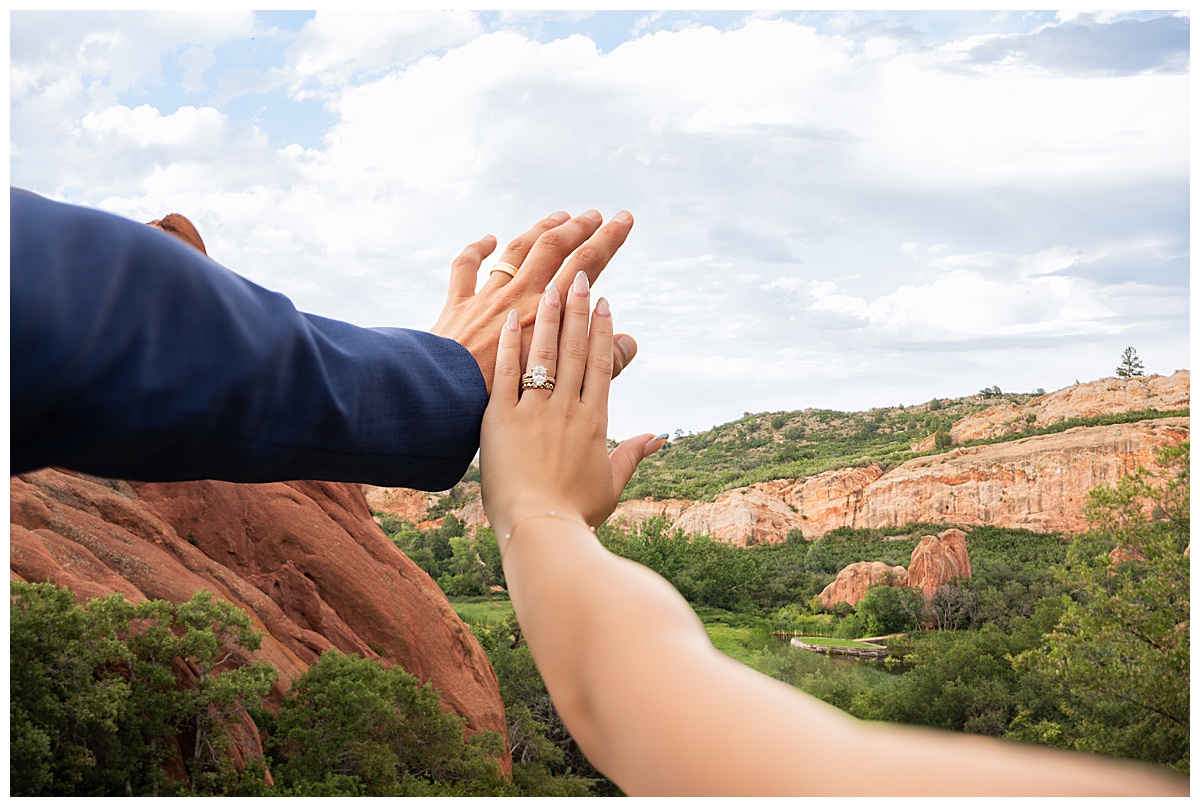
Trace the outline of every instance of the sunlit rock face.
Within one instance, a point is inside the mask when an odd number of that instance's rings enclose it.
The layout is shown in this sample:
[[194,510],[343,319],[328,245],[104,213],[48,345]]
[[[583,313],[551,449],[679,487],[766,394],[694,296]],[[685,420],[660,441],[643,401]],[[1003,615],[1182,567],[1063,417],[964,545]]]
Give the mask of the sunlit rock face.
[[846,526],[872,528],[920,522],[968,526],[985,525],[1041,531],[1083,532],[1088,526],[1083,512],[1089,491],[1100,485],[1114,485],[1123,476],[1141,467],[1155,467],[1158,451],[1190,439],[1189,417],[1156,419],[1134,423],[1072,429],[1064,432],[990,445],[954,449],[948,453],[913,459],[888,472],[863,490],[856,512],[846,514]]
[[720,493],[714,501],[695,504],[682,512],[672,526],[688,533],[705,533],[722,542],[740,546],[784,542],[789,529],[802,529],[803,521],[799,513],[779,496],[758,485]]
[[[835,527],[875,528],[925,523],[1028,529],[1033,531],[1079,533],[1088,527],[1083,511],[1088,492],[1099,485],[1114,485],[1123,476],[1140,467],[1156,467],[1157,452],[1190,439],[1190,417],[1176,417],[1105,426],[1079,427],[1058,433],[981,446],[958,447],[944,453],[916,458],[884,472],[879,465],[834,470],[800,480],[775,480],[723,492],[713,502],[630,500],[620,504],[608,522],[626,532],[655,517],[673,518],[671,526],[690,534],[708,534],[717,540],[740,546],[783,543],[791,529],[798,529],[806,540],[816,540]],[[423,522],[417,497],[426,498],[428,494],[398,489],[377,489],[371,500],[413,501],[412,511],[386,504],[375,509],[392,511],[424,527],[436,527],[441,521]],[[487,524],[477,493],[454,512],[471,529]]]
[[932,595],[943,585],[952,580],[970,578],[972,574],[967,549],[966,534],[957,529],[949,529],[936,536],[930,535],[923,536],[913,551],[907,571],[908,586],[919,587],[927,597]]
[[869,588],[878,585],[887,585],[903,588],[909,585],[907,570],[902,566],[889,566],[881,561],[853,563],[841,570],[834,581],[827,586],[818,596],[822,606],[828,609],[841,601],[855,607]]

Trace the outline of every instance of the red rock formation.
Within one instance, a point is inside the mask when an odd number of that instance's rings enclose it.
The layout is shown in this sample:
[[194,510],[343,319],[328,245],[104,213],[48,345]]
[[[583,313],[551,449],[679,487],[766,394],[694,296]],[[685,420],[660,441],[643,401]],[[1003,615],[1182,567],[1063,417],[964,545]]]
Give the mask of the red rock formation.
[[[246,610],[266,637],[253,658],[270,662],[281,674],[268,702],[276,706],[292,680],[331,647],[401,666],[441,690],[444,706],[466,718],[470,729],[505,732],[504,708],[489,660],[433,581],[392,544],[375,525],[359,486],[338,483],[298,482],[251,485],[208,481],[165,484],[126,483],[48,470],[10,479],[10,576],[31,582],[49,581],[73,590],[80,602],[118,590],[132,600],[163,599],[180,603],[202,587]],[[511,769],[507,754],[501,767]]]
[[747,546],[764,543],[778,543],[784,541],[789,530],[793,528],[802,529],[803,520],[797,512],[779,497],[756,485],[720,493],[714,502],[699,503],[684,511],[672,526],[692,534],[707,533],[717,540],[734,545]]
[[376,512],[390,513],[410,523],[416,523],[424,520],[428,508],[437,501],[439,495],[405,488],[393,488],[362,485],[363,493],[371,511]]
[[161,218],[147,223],[148,225],[164,231],[180,239],[207,255],[205,246],[198,232],[190,220],[180,214],[172,213]]
[[969,526],[985,524],[1042,531],[1082,532],[1087,525],[1082,511],[1089,491],[1100,485],[1113,485],[1123,476],[1142,466],[1155,466],[1157,451],[1189,439],[1189,418],[1166,418],[1126,424],[1071,429],[1064,432],[990,445],[954,449],[949,453],[913,459],[888,472],[863,490],[858,510],[845,516],[846,527],[873,528],[918,522],[947,523]]
[[953,580],[972,577],[972,573],[967,550],[965,533],[957,529],[948,529],[937,536],[929,535],[923,536],[911,555],[907,573],[908,585],[921,588],[926,597],[932,596],[942,585]]
[[813,476],[791,485],[782,491],[782,498],[797,511],[802,520],[801,530],[807,540],[820,539],[831,527],[827,525],[842,523],[846,513],[855,512],[860,505],[863,492],[870,484],[882,477],[884,472],[878,464],[873,463],[867,467],[838,469]]
[[[737,545],[783,542],[789,530],[796,527],[811,541],[838,527],[876,528],[917,522],[979,524],[1044,531],[1079,532],[1087,528],[1082,509],[1089,491],[1100,484],[1111,485],[1136,468],[1153,464],[1158,450],[1188,439],[1191,419],[1183,417],[1077,429],[999,444],[954,449],[950,452],[914,459],[885,473],[878,465],[834,470],[801,480],[775,480],[725,492],[713,502],[631,500],[620,504],[608,522],[626,529],[660,515],[674,518],[672,526],[690,533],[704,533]],[[1152,408],[1175,409],[1188,407],[1190,372],[1181,370],[1169,377],[1104,379],[1042,396],[1021,407],[1007,402],[959,422],[951,431],[964,440],[1018,430],[1027,424],[1046,425],[1068,418]],[[455,511],[459,518],[474,523],[482,509],[477,499]]]
[[902,566],[889,566],[882,561],[853,563],[841,570],[834,581],[827,586],[818,596],[823,606],[828,609],[838,602],[845,602],[854,607],[862,599],[868,588],[878,585],[886,585],[903,588],[909,585],[907,570]]
[[673,523],[684,510],[695,503],[691,501],[674,499],[655,500],[651,499],[630,499],[618,504],[606,523],[616,528],[627,532],[635,526],[659,517],[664,517]]

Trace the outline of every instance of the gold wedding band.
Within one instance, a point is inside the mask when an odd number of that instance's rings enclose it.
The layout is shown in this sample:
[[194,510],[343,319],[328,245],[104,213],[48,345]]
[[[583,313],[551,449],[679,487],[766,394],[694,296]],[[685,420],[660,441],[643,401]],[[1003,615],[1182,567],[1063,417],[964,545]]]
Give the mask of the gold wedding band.
[[506,262],[498,262],[492,267],[491,272],[502,272],[509,275],[510,277],[514,278],[518,270],[518,267]]

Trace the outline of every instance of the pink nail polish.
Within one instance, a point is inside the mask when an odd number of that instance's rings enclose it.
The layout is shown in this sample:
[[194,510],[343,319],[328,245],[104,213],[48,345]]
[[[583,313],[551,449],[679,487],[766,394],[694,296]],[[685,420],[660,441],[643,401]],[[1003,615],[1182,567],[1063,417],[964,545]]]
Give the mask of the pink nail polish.
[[508,315],[506,325],[509,330],[513,332],[516,332],[520,330],[519,316],[516,310],[512,309]]
[[563,211],[559,211],[547,217],[551,220],[561,224],[565,222],[570,218],[569,214]]
[[611,313],[610,306],[606,298],[600,296],[595,307],[595,312],[597,316],[604,317],[611,317]]
[[622,210],[613,217],[612,221],[622,223],[626,223],[631,222],[633,217],[628,211]]
[[589,284],[586,272],[580,270],[575,277],[572,286],[572,290],[577,296],[586,297],[589,293]]
[[547,306],[554,308],[560,308],[560,293],[556,284],[552,281],[547,287],[544,295]]

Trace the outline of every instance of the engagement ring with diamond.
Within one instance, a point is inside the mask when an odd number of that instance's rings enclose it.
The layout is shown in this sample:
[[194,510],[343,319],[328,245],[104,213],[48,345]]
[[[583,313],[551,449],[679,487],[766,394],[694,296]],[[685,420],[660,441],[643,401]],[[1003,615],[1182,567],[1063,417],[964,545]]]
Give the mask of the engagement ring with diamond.
[[521,388],[524,390],[533,389],[539,389],[554,390],[555,379],[547,374],[546,368],[540,364],[532,368],[522,376]]

